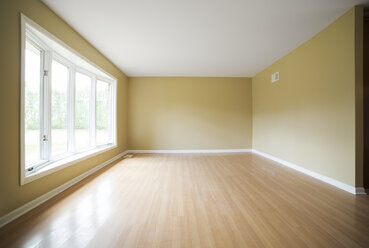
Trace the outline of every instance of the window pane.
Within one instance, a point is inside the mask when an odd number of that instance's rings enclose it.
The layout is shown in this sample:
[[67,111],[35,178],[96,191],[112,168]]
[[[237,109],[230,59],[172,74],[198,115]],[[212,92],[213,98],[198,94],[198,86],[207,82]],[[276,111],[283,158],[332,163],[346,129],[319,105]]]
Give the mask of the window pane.
[[75,142],[76,150],[79,151],[88,148],[90,145],[90,135],[89,131],[90,121],[90,113],[91,91],[91,78],[85,75],[80,73],[76,73],[75,88]]
[[40,106],[41,92],[41,51],[39,50],[29,42],[26,42],[25,59],[25,107],[24,105],[25,113],[25,160],[26,168],[31,164],[40,161],[40,122],[41,110]]
[[67,129],[67,106],[68,108],[67,99],[68,91],[69,71],[67,67],[54,60],[52,61],[51,82],[51,122],[51,148],[52,156],[58,155],[64,153],[68,152],[67,140],[68,136]]
[[110,90],[110,86],[108,83],[98,80],[96,86],[96,144],[98,145],[110,143],[110,132],[111,128],[110,127],[111,119]]

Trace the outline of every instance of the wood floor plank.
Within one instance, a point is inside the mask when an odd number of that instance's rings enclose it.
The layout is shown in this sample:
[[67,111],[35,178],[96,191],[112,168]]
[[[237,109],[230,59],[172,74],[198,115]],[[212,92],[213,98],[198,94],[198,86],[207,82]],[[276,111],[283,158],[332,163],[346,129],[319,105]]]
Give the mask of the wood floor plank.
[[135,154],[133,158],[125,159],[87,179],[15,221],[0,229],[0,247],[180,247],[351,247],[369,247],[369,197],[362,195],[355,196],[312,178],[251,153],[237,154]]

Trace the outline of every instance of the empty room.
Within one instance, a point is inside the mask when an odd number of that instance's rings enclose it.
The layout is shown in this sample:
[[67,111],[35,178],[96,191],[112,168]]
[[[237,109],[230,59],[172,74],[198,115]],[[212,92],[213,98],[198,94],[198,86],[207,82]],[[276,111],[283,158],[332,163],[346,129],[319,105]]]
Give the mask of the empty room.
[[262,247],[349,247],[369,247],[369,106],[369,0],[57,0],[0,0],[0,247],[88,248],[133,247],[203,248]]

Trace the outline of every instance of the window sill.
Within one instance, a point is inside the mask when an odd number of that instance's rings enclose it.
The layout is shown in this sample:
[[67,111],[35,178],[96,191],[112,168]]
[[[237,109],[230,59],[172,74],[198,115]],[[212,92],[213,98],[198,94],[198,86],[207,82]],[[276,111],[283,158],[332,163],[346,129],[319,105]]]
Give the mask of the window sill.
[[114,144],[115,145],[103,146],[105,147],[98,148],[84,152],[76,154],[49,164],[46,166],[35,172],[25,176],[25,177],[21,178],[21,185],[23,185],[45,176],[53,173],[60,170],[72,165],[76,163],[97,155],[115,148],[118,146]]

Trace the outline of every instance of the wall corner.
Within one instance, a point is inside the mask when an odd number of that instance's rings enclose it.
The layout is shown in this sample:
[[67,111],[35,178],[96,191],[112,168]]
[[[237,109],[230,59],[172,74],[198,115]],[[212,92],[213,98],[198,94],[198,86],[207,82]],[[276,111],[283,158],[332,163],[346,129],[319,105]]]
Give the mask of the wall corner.
[[364,5],[355,6],[355,56],[355,187],[363,187],[363,183],[364,149],[364,142],[363,107],[363,42],[363,28],[364,8]]

